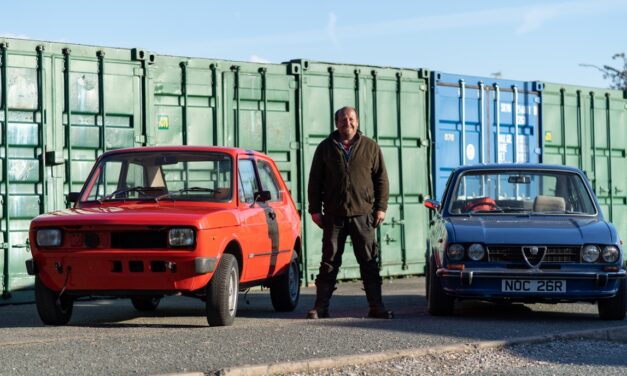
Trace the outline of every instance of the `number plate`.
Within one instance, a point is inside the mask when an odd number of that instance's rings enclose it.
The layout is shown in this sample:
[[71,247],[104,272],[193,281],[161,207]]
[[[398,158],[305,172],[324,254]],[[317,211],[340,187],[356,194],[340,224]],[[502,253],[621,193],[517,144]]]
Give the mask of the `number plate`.
[[523,292],[546,293],[561,293],[566,292],[566,280],[502,280],[502,292]]

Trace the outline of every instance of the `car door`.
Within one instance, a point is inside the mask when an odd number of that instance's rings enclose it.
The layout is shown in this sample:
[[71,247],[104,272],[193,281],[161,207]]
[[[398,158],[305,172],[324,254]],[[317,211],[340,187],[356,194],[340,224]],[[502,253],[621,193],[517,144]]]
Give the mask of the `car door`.
[[254,200],[261,190],[254,159],[249,157],[238,159],[238,213],[240,217],[241,230],[238,236],[241,244],[244,262],[242,277],[242,282],[258,280],[266,278],[270,267],[273,245],[278,246],[278,244],[273,244],[274,237],[270,234],[276,231],[276,216],[268,209],[266,204]]
[[260,203],[266,212],[268,216],[272,216],[275,223],[269,222],[270,226],[274,225],[274,228],[270,228],[268,233],[272,241],[272,250],[267,277],[275,275],[283,269],[291,260],[291,255],[295,240],[290,235],[292,232],[292,222],[290,218],[292,211],[288,205],[289,193],[284,190],[278,171],[271,161],[263,158],[257,158],[257,168],[262,190],[270,192],[270,199],[264,203]]

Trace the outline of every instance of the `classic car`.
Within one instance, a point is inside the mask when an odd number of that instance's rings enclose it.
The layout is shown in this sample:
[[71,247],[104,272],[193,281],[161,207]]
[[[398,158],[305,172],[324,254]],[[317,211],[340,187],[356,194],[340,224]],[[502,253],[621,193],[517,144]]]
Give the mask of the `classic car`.
[[239,290],[258,285],[269,287],[272,306],[279,311],[292,311],[298,303],[300,291],[301,238],[299,213],[275,164],[269,157],[257,152],[234,148],[179,146],[123,149],[106,152],[98,158],[81,191],[67,195],[72,208],[38,216],[31,223],[29,237],[32,259],[27,261],[28,272],[35,275],[35,294],[37,311],[44,324],[63,325],[70,320],[75,298],[86,296],[127,297],[138,311],[155,311],[162,296],[179,294],[205,300],[207,322],[212,326],[231,325],[236,315]]
[[626,302],[626,273],[622,243],[613,225],[605,221],[599,203],[585,174],[578,169],[562,166],[519,164],[497,164],[460,167],[451,173],[441,202],[429,198],[424,204],[433,211],[428,240],[427,296],[429,313],[433,315],[448,315],[453,313],[456,299],[476,299],[501,302],[549,303],[583,301],[597,303],[600,319],[621,320],[625,318]]

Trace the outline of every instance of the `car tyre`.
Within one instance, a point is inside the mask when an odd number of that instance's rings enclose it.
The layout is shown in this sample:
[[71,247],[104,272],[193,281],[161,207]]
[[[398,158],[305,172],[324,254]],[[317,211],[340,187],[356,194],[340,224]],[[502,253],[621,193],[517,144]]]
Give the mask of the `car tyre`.
[[66,295],[59,296],[58,292],[52,290],[45,286],[37,275],[35,278],[35,298],[37,311],[42,322],[47,325],[64,325],[68,323],[72,315],[73,309],[73,299]]
[[132,297],[131,300],[133,306],[137,311],[144,312],[148,312],[156,310],[160,302],[161,297]]
[[233,255],[225,253],[222,256],[219,264],[213,276],[206,287],[206,314],[209,326],[231,326],[236,315],[239,287],[239,271],[237,259]]
[[599,317],[603,320],[622,320],[626,317],[627,301],[627,280],[621,279],[619,287],[616,296],[608,299],[602,299],[598,300],[598,307]]
[[275,310],[281,312],[289,312],[294,310],[298,305],[300,294],[300,286],[301,282],[300,277],[300,271],[297,254],[294,251],[287,271],[276,278],[270,285],[270,293],[272,304]]
[[430,262],[429,277],[428,287],[429,285],[427,306],[429,314],[436,316],[441,316],[452,315],[454,310],[454,298],[446,294],[436,273],[435,261],[432,256]]

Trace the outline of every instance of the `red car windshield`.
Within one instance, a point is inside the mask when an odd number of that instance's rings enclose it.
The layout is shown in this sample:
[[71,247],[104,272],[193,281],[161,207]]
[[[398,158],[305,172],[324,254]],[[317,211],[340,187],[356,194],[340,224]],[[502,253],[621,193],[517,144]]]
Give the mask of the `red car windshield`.
[[101,160],[88,180],[81,198],[85,201],[138,200],[166,200],[170,199],[200,201],[228,201],[232,200],[233,176],[233,164],[232,159],[228,154],[211,152],[154,151],[114,154]]

